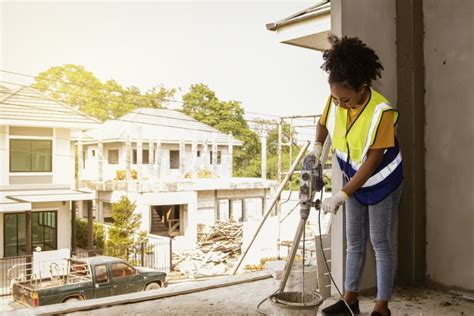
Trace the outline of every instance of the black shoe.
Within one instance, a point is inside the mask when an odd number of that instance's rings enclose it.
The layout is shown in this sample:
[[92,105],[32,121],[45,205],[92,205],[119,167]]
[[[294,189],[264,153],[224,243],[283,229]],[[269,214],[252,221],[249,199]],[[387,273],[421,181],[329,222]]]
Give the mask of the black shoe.
[[[373,311],[371,314],[371,316],[382,316],[382,315],[381,313],[377,311]],[[388,316],[391,316],[391,312],[389,308],[388,311]]]
[[[341,316],[350,316],[352,315],[343,300],[340,300],[334,304],[327,307],[322,310],[322,315]],[[359,303],[358,299],[355,302],[349,305],[350,308],[354,314],[355,315],[360,314]]]

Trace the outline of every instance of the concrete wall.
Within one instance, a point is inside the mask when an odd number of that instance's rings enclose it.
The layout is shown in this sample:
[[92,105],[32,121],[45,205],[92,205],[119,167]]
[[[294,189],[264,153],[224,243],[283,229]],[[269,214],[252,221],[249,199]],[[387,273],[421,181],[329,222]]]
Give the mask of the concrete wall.
[[[366,0],[352,1],[332,0],[331,5],[331,32],[338,36],[357,36],[377,53],[384,68],[382,78],[373,83],[374,88],[380,92],[396,107],[397,99],[396,35],[396,26],[395,22],[396,12],[395,1],[389,0]],[[342,287],[345,260],[343,236],[345,222],[341,211],[333,220],[332,247],[332,267],[336,281]],[[374,256],[370,245],[361,286],[361,289],[374,287],[376,281]],[[341,177],[337,163],[332,162],[335,169],[333,173],[334,177]],[[333,181],[333,188],[335,193],[339,186],[337,179]],[[334,289],[331,290],[336,293]]]
[[473,52],[474,33],[473,29],[474,13],[472,0],[423,0],[423,7],[425,30],[424,57],[425,61],[426,115],[425,143],[426,149],[425,164],[426,168],[427,272],[428,279],[446,285],[474,290],[474,258],[473,253],[474,201],[474,170],[471,159],[474,155],[474,90],[471,85],[474,81]]

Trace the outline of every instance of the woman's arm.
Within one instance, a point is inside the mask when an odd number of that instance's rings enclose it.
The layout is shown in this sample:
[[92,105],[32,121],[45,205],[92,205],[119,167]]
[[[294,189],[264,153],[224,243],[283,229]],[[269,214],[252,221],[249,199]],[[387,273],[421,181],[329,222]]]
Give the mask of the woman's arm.
[[364,184],[369,178],[382,161],[385,148],[375,148],[373,149],[369,149],[367,154],[367,158],[365,162],[361,166],[352,179],[346,184],[342,190],[349,196],[350,196]]
[[320,124],[319,120],[316,129],[316,138],[315,140],[316,144],[318,141],[320,144],[324,144],[325,141],[328,134],[328,130],[327,130],[326,126]]

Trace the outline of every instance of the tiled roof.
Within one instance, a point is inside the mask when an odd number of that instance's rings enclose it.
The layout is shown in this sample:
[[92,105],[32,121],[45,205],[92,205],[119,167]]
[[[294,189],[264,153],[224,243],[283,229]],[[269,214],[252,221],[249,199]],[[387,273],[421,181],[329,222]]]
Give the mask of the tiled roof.
[[74,129],[88,129],[96,127],[101,122],[80,112],[69,106],[48,97],[32,87],[24,87],[15,91],[11,91],[4,89],[0,89],[0,125],[24,126],[43,127],[69,128]]
[[[147,141],[160,140],[166,142],[179,142],[181,139],[190,144],[195,138],[199,142],[206,140],[212,142],[215,134],[216,140],[219,144],[227,144],[229,136],[221,132],[216,129],[198,121],[189,116],[177,111],[165,109],[143,108],[139,108],[115,120],[111,120],[104,122],[102,126],[96,130],[91,130],[86,133],[84,139],[85,143],[89,141],[93,142],[97,140],[100,132],[103,141],[125,141],[128,133],[131,140],[136,141],[138,137],[139,130],[141,129],[141,137],[143,141]],[[233,137],[232,140],[234,145],[242,145],[242,142]]]

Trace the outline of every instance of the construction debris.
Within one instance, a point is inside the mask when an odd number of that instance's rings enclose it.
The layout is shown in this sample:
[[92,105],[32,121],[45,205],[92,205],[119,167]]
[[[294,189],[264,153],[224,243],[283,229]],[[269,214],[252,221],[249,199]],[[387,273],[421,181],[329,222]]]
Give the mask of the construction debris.
[[231,221],[225,222],[219,221],[213,226],[209,228],[208,232],[203,232],[198,235],[197,249],[190,251],[186,251],[173,253],[173,270],[178,271],[192,278],[206,277],[213,275],[221,275],[227,273],[233,266],[241,253],[242,237],[242,223],[233,222]]

